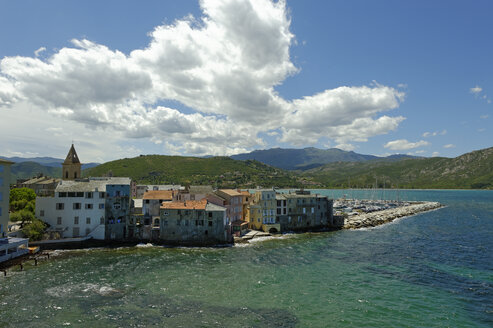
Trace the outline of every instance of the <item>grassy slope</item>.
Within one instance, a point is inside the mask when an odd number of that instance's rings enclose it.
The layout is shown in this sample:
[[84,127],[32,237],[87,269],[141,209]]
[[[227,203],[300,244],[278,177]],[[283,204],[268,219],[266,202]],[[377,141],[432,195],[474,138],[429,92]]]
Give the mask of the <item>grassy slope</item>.
[[11,167],[12,181],[15,181],[15,179],[24,179],[31,178],[39,173],[41,173],[46,176],[55,177],[61,177],[62,170],[61,167],[58,168],[46,166],[33,162],[23,162],[21,163],[17,163],[12,165]]
[[381,188],[385,182],[387,187],[392,185],[406,188],[493,188],[493,147],[469,153],[455,158],[436,158],[410,159],[393,162],[369,161],[371,162],[355,163],[340,162],[330,164],[305,172],[306,175],[326,186],[337,187],[348,186],[348,182],[354,187],[367,187],[375,184],[376,177]]
[[82,173],[86,176],[102,176],[111,171],[114,176],[128,176],[140,183],[165,184],[209,184],[220,187],[254,187],[258,185],[269,186],[296,186],[296,177],[292,174],[256,161],[239,161],[224,157],[199,158],[193,157],[154,155],[148,155],[139,157],[122,159],[102,164],[94,168],[88,169]]

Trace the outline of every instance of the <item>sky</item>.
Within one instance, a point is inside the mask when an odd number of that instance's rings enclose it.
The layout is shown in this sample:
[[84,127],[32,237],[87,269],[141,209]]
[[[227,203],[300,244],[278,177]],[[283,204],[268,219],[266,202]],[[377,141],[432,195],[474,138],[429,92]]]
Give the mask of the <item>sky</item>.
[[454,1],[316,0],[300,1],[234,0],[132,1],[0,0],[0,155],[28,157],[49,156],[64,159],[73,141],[82,162],[101,162],[144,154],[185,155],[227,155],[271,148],[336,148],[381,156],[399,153],[430,157],[437,156],[453,157],[475,150],[493,146],[493,83],[492,2],[488,0]]

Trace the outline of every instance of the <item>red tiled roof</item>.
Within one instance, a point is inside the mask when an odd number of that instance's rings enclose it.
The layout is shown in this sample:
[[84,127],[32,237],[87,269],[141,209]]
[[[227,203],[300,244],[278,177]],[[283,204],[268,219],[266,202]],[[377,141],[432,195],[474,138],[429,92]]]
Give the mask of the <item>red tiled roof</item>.
[[144,193],[143,198],[143,199],[156,200],[160,200],[158,199],[165,200],[172,200],[173,198],[173,191],[169,190],[151,190]]
[[160,208],[165,209],[198,209],[205,210],[207,204],[207,200],[205,199],[199,200],[201,201],[190,200],[182,202],[175,201],[171,202],[163,202]]

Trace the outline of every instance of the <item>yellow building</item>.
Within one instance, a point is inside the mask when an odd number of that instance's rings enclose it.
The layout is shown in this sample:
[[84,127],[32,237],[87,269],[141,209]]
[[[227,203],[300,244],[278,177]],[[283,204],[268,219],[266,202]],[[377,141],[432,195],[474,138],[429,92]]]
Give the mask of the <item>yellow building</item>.
[[252,229],[261,230],[266,232],[275,233],[280,232],[280,224],[276,217],[276,211],[277,205],[276,198],[276,194],[275,190],[271,189],[260,189],[255,192],[253,201],[254,205],[250,205],[249,217],[250,221],[250,226]]
[[0,160],[0,238],[5,238],[8,231],[9,211],[9,206],[10,184],[10,165],[15,163],[1,159]]

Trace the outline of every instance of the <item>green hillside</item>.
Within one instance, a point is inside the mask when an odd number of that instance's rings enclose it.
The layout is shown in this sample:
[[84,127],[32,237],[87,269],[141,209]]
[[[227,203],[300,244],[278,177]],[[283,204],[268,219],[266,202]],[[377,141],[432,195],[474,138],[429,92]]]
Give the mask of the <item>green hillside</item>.
[[57,168],[58,167],[53,167],[42,165],[38,163],[32,162],[23,162],[19,163],[16,163],[11,166],[12,181],[15,181],[17,179],[27,179],[37,175],[41,173],[46,176],[53,177],[61,177],[62,170],[61,167]]
[[298,186],[297,175],[264,164],[256,161],[240,161],[225,157],[217,157],[205,158],[174,156],[153,155],[149,155],[132,158],[127,158],[109,162],[100,165],[83,171],[83,176],[102,176],[110,174],[114,176],[123,176],[130,177],[139,183],[158,184],[190,184],[194,185],[207,184],[219,187],[238,187],[253,188],[259,185],[265,186],[294,187]]
[[326,187],[345,187],[349,185],[354,188],[362,188],[374,186],[377,181],[379,187],[385,187],[416,188],[428,189],[433,188],[445,189],[449,188],[458,189],[493,189],[493,147],[465,154],[455,158],[433,158],[405,159],[394,162],[371,161],[365,162],[340,162],[328,164],[305,172],[302,174],[311,180],[319,182]]

